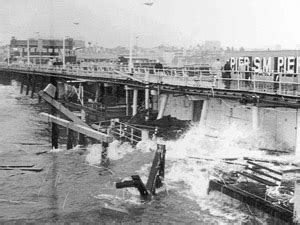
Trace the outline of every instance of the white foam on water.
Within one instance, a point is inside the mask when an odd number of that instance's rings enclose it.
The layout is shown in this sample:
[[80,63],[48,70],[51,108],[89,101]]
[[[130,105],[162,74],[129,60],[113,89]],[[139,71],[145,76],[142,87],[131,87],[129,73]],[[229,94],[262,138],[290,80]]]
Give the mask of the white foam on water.
[[195,125],[180,138],[175,141],[170,141],[166,142],[167,152],[169,158],[176,158],[181,159],[191,157],[197,157],[217,159],[220,158],[239,158],[247,156],[248,157],[264,157],[265,153],[257,149],[262,148],[274,149],[279,144],[272,141],[271,135],[261,130],[250,130],[246,127],[242,127],[239,125],[233,124],[221,130],[214,130],[212,132],[199,126]]
[[156,142],[149,139],[150,140],[143,140],[137,143],[136,148],[138,150],[142,152],[150,152],[156,150],[157,146]]
[[123,142],[123,143],[119,141],[115,140],[113,142],[109,144],[108,151],[108,158],[111,160],[117,160],[122,158],[128,153],[130,153],[134,151],[135,149],[127,142]]
[[53,153],[57,153],[65,151],[65,149],[63,148],[56,148],[58,149],[53,148],[48,152]]
[[[278,143],[272,142],[271,135],[261,130],[252,130],[247,127],[242,127],[235,124],[232,124],[221,130],[213,130],[205,129],[198,125],[191,127],[182,137],[175,141],[169,141],[165,142],[167,150],[166,157],[168,166],[167,167],[165,179],[169,186],[174,187],[187,197],[196,201],[202,210],[209,210],[210,214],[223,218],[230,221],[246,217],[244,213],[239,211],[240,202],[236,201],[232,202],[232,207],[224,207],[224,202],[220,201],[216,202],[212,199],[214,195],[207,195],[209,181],[209,177],[212,175],[211,171],[216,167],[228,170],[234,167],[224,163],[220,163],[220,159],[229,158],[258,157],[262,158],[267,157],[265,153],[257,149],[262,148],[268,148],[273,149],[279,146]],[[198,157],[199,160],[192,159],[191,157]]]
[[93,144],[95,145],[88,146],[87,151],[88,149],[88,153],[86,157],[86,161],[91,165],[99,165],[101,162],[102,146],[101,144]]

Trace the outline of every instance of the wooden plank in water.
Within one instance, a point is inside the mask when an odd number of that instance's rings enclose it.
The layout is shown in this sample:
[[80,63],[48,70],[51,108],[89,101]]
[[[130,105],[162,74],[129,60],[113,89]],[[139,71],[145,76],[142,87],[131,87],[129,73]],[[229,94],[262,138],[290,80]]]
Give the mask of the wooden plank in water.
[[282,173],[280,172],[269,168],[253,162],[251,161],[247,161],[247,163],[248,163],[255,166],[260,168],[263,169],[267,170],[273,173],[280,175],[282,175]]
[[23,168],[27,168],[34,167],[34,165],[32,164],[30,165],[1,165],[0,168],[21,168],[19,167]]
[[262,178],[246,172],[237,172],[240,174],[251,179],[256,181],[260,183],[262,183],[268,186],[278,186],[277,184]]
[[43,168],[21,168],[17,167],[19,168],[7,167],[5,168],[0,168],[0,170],[19,170],[26,171],[39,172],[43,170]]
[[243,190],[216,180],[210,180],[209,183],[209,191],[214,190],[219,191],[233,198],[238,200],[251,206],[253,206],[273,216],[289,223],[292,223],[293,219],[293,213],[291,210],[282,207],[259,197]]
[[277,181],[281,181],[281,179],[279,178],[266,173],[256,168],[253,168],[248,166],[247,169],[248,169],[254,172],[254,173],[258,173],[259,174],[273,179]]
[[98,131],[96,131],[91,128],[78,124],[76,124],[67,120],[56,117],[50,114],[44,113],[40,113],[41,117],[47,122],[51,123],[55,123],[59,125],[70,129],[85,135],[94,139],[109,143],[112,142],[113,138],[109,135]]

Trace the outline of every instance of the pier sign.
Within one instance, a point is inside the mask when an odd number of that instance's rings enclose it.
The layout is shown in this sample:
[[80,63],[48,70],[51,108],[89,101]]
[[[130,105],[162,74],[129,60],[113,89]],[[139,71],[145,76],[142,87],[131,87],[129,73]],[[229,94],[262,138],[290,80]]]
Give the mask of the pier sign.
[[299,73],[300,71],[300,57],[296,57],[292,56],[288,57],[257,57],[248,56],[244,57],[231,57],[230,60],[230,65],[232,70],[244,70],[249,71],[264,72],[269,73],[273,72],[290,73]]

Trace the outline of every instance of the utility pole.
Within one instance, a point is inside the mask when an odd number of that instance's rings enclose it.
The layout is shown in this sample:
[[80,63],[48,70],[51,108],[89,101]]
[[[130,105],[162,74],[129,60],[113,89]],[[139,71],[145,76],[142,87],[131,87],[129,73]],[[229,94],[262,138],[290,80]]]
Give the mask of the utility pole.
[[30,52],[29,41],[29,37],[27,40],[27,64],[28,68],[30,64]]
[[63,48],[62,57],[63,69],[65,69],[65,37],[63,37]]

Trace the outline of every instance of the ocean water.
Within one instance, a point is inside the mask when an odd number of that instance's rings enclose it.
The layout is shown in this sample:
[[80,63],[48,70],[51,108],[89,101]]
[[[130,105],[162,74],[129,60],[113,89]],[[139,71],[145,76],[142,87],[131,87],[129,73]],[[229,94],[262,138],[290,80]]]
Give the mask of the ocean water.
[[[234,124],[225,130],[213,134],[195,125],[181,138],[175,141],[164,142],[161,140],[142,142],[135,148],[128,144],[115,141],[109,145],[108,154],[111,163],[108,168],[101,167],[101,144],[90,145],[86,148],[77,147],[67,151],[65,140],[61,138],[59,149],[52,151],[50,140],[50,124],[43,122],[39,116],[39,112],[50,111],[45,103],[38,103],[37,99],[19,93],[20,88],[18,81],[12,80],[0,85],[0,165],[34,165],[39,168],[43,168],[42,172],[34,172],[14,170],[0,170],[0,223],[17,224],[31,223],[36,224],[134,224],[268,224],[270,220],[269,216],[217,192],[207,193],[209,178],[217,175],[211,173],[211,168],[219,166],[226,170],[227,166],[218,161],[212,162],[204,159],[215,159],[227,157],[254,156],[263,156],[261,152],[256,151],[257,147],[271,144],[259,134],[255,133],[251,139],[245,139],[242,131],[233,137],[227,135],[229,131],[235,129]],[[129,177],[134,174],[138,174],[146,182],[157,142],[165,144],[167,148],[166,161],[166,170],[164,186],[150,202],[142,202],[137,191],[132,188],[119,190],[115,189],[115,183]]]

